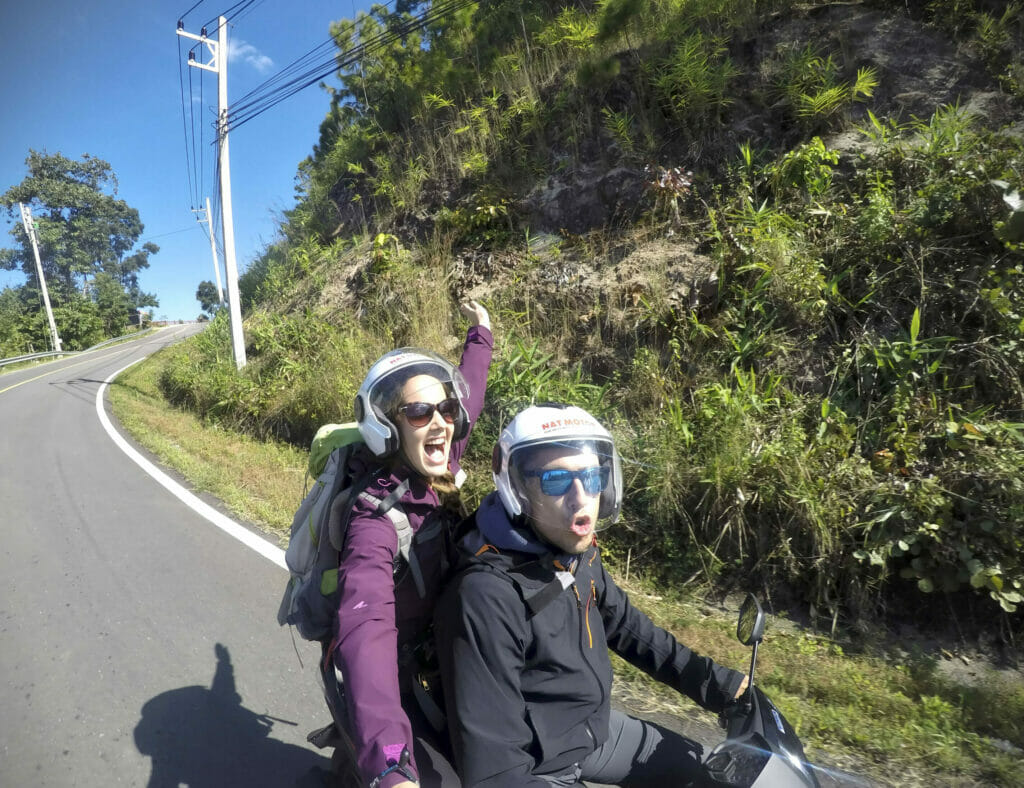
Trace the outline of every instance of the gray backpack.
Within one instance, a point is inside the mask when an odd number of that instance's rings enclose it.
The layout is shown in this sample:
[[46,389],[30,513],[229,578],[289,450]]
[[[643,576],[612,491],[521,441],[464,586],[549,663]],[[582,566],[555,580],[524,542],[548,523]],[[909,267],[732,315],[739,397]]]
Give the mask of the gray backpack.
[[323,442],[334,441],[323,467],[294,515],[285,556],[290,575],[277,616],[278,623],[293,625],[305,640],[324,641],[332,638],[338,607],[338,575],[340,555],[355,499],[362,498],[391,520],[398,536],[398,555],[395,572],[408,565],[421,596],[425,593],[420,569],[411,550],[413,531],[407,517],[397,503],[409,487],[405,482],[383,499],[370,495],[365,488],[375,473],[364,479],[353,479],[349,471],[349,460],[363,445],[352,425],[329,425],[318,433],[311,456],[324,453]]

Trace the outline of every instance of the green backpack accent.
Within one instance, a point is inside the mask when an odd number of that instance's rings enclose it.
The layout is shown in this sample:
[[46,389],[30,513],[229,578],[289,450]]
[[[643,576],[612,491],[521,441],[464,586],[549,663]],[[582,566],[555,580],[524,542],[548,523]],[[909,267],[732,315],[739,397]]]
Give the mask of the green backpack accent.
[[308,465],[308,473],[311,478],[316,479],[322,474],[332,451],[343,446],[363,442],[356,421],[339,424],[327,424],[322,426],[315,435],[311,444]]
[[[378,471],[354,480],[349,473],[349,459],[364,446],[356,423],[324,425],[315,435],[310,452],[309,470],[315,480],[294,515],[285,559],[290,575],[277,616],[278,624],[294,625],[303,639],[321,641],[331,638],[338,609],[338,576],[340,555],[353,506],[358,497],[368,503],[377,514],[387,516],[395,528],[398,541],[395,572],[407,565],[420,595],[424,597],[425,589],[421,569],[411,548],[414,535],[411,524],[398,502],[408,489],[407,480],[382,500],[366,493],[365,488]],[[432,538],[440,528],[439,521],[434,529],[421,528],[420,538]]]

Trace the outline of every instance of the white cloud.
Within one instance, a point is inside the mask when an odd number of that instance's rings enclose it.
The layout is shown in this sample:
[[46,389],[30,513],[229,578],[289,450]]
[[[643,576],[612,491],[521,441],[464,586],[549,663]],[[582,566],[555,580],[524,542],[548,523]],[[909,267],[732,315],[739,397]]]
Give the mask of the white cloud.
[[261,74],[266,73],[274,67],[274,63],[270,57],[263,54],[254,46],[239,39],[229,39],[229,61],[235,61],[240,60],[253,67]]

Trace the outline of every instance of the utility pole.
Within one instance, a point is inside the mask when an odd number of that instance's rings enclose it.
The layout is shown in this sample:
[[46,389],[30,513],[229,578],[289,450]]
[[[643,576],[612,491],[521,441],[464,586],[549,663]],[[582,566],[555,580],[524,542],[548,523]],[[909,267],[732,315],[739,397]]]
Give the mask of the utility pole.
[[23,225],[32,245],[36,267],[49,324],[54,351],[62,352],[61,341],[55,323],[39,254],[36,235],[30,207],[20,203],[19,204]]
[[[212,216],[210,206],[210,200],[207,196],[206,201],[205,217],[196,216],[197,220],[201,224],[205,222],[208,228],[214,269],[219,303],[223,306],[224,300],[219,265],[216,248],[215,233],[212,223]],[[200,214],[203,209],[193,209],[193,213]]]
[[228,135],[227,73],[227,20],[221,15],[218,22],[218,37],[216,41],[207,37],[207,31],[203,27],[199,36],[184,31],[183,22],[179,20],[177,34],[204,44],[209,54],[209,60],[205,63],[196,61],[190,52],[188,63],[190,67],[195,67],[216,73],[218,78],[218,119],[217,128],[222,226],[233,354],[237,368],[240,369],[246,365],[245,346],[241,317],[231,198]]

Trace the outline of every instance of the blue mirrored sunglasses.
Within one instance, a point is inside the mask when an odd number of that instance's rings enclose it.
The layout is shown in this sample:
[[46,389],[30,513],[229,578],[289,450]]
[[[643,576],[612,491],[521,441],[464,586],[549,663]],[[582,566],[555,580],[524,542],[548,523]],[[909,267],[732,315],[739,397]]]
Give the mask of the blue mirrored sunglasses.
[[540,485],[543,493],[550,496],[559,496],[567,493],[575,479],[579,479],[585,492],[591,496],[599,494],[606,488],[609,478],[609,468],[605,466],[595,466],[574,471],[563,469],[525,471],[523,476],[540,478]]

